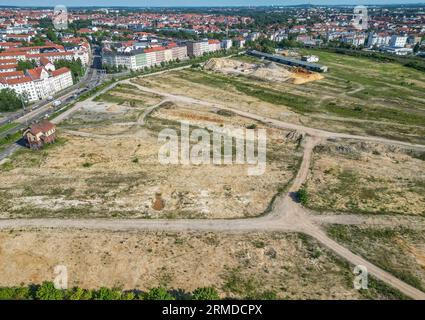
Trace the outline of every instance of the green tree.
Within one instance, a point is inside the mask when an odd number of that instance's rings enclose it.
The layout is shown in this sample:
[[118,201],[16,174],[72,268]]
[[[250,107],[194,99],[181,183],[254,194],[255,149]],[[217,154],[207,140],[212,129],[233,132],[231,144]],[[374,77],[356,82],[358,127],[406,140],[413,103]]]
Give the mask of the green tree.
[[15,111],[22,107],[22,101],[14,90],[9,88],[4,89],[0,90],[0,112],[4,112]]
[[158,288],[153,288],[143,295],[143,298],[146,300],[175,300],[175,298],[165,289],[161,287],[156,287]]
[[30,299],[31,295],[30,290],[28,287],[13,287],[9,288],[0,288],[0,300],[21,300]]
[[35,68],[37,65],[35,61],[36,60],[20,60],[19,62],[18,60],[18,65],[16,69],[19,71],[23,71],[25,72],[26,70]]
[[83,68],[81,60],[79,58],[76,60],[58,60],[54,62],[55,68],[58,69],[64,67],[68,67],[71,71],[74,83],[84,74],[84,68]]
[[298,201],[303,205],[307,205],[307,204],[309,200],[309,196],[308,192],[305,187],[303,187],[299,189],[296,195]]
[[92,291],[83,289],[78,287],[75,287],[67,292],[67,296],[66,296],[68,300],[88,300],[92,299],[93,295]]
[[43,282],[42,285],[37,288],[36,293],[35,295],[38,300],[63,300],[65,296],[65,291],[61,290],[55,288],[52,282]]
[[204,288],[199,288],[195,289],[192,295],[194,300],[217,300],[220,298],[216,289],[212,287],[202,287]]
[[53,42],[59,42],[59,40],[55,32],[52,28],[50,28],[45,32],[47,33],[45,33],[48,39]]
[[101,287],[100,289],[95,292],[94,293],[93,298],[96,300],[120,300],[122,295],[121,290],[115,289],[110,289],[105,287]]
[[413,51],[415,53],[419,52],[421,46],[419,42],[414,46]]

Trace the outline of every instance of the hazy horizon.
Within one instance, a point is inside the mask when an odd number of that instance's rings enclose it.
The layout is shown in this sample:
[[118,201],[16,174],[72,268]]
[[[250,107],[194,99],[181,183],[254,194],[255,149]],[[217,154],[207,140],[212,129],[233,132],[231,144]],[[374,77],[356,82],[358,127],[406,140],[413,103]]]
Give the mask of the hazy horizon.
[[310,5],[371,5],[411,5],[424,4],[424,1],[399,0],[351,1],[320,0],[304,1],[295,0],[281,1],[266,1],[236,0],[232,1],[226,0],[218,0],[214,1],[208,0],[155,0],[151,1],[145,0],[128,0],[124,1],[110,0],[64,0],[60,1],[48,0],[44,1],[24,0],[14,0],[12,1],[6,0],[0,6],[27,7],[53,7],[56,5],[65,5],[71,7],[220,7],[243,6],[250,6],[254,7],[265,6],[273,6]]

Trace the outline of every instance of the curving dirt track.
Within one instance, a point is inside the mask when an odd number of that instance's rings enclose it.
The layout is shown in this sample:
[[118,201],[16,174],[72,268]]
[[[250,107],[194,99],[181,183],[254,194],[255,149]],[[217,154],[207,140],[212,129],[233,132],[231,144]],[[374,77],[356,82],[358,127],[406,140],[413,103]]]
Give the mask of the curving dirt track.
[[[425,300],[425,293],[409,285],[350,251],[327,236],[321,227],[321,223],[332,222],[332,219],[318,218],[305,209],[294,200],[294,194],[302,185],[305,181],[309,171],[311,159],[314,147],[323,139],[330,138],[344,138],[371,141],[406,146],[423,149],[425,146],[380,138],[337,133],[291,124],[208,102],[187,97],[168,94],[137,85],[139,89],[162,96],[167,101],[177,101],[202,105],[228,110],[245,117],[261,121],[275,127],[286,129],[296,130],[305,134],[303,159],[298,173],[288,193],[275,200],[272,211],[267,215],[259,218],[226,220],[222,219],[212,220],[193,219],[171,220],[102,219],[10,219],[0,220],[0,229],[49,228],[63,229],[69,228],[124,231],[128,230],[171,231],[183,232],[188,231],[215,231],[233,233],[241,232],[266,231],[301,232],[313,237],[340,256],[352,264],[365,266],[370,274],[397,289],[404,294],[414,299]],[[362,223],[361,219],[345,216],[345,222]],[[58,122],[68,116],[79,107],[73,108],[54,122]],[[160,103],[150,108],[151,111],[166,101]],[[344,224],[344,217],[339,221]],[[126,79],[123,83],[130,83]]]

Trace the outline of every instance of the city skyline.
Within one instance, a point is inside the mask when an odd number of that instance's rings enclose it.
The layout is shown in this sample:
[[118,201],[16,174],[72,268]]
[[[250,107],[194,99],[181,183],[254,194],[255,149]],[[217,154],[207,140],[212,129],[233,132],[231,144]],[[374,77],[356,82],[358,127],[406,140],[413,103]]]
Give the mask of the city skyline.
[[281,6],[304,5],[391,5],[408,5],[423,4],[423,1],[401,0],[385,0],[367,1],[357,1],[318,0],[302,1],[298,0],[280,1],[261,1],[261,2],[249,0],[219,0],[212,2],[209,0],[174,0],[170,1],[160,0],[149,1],[145,0],[141,1],[131,0],[122,1],[110,0],[93,0],[89,1],[77,0],[72,1],[68,0],[58,1],[54,0],[43,1],[43,2],[31,0],[22,0],[12,1],[8,0],[1,6],[6,6],[23,7],[27,6],[42,7],[53,7],[56,5],[64,5],[72,7],[218,7],[241,6]]

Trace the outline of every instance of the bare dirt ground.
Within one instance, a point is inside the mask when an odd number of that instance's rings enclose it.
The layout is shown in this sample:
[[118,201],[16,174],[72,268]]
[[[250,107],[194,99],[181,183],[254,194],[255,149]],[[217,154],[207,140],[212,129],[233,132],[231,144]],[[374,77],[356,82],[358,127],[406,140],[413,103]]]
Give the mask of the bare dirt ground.
[[314,155],[311,173],[307,181],[307,188],[310,195],[309,206],[320,211],[326,210],[340,212],[411,215],[425,215],[425,162],[421,159],[425,154],[394,146],[388,146],[371,143],[361,143],[353,141],[329,142],[316,147]]
[[[0,179],[2,199],[1,217],[62,217],[66,218],[77,217],[189,218],[236,218],[257,216],[266,212],[274,196],[283,190],[294,177],[301,154],[296,140],[286,139],[287,131],[268,128],[268,161],[265,174],[260,176],[248,176],[247,171],[251,165],[161,165],[158,160],[158,150],[161,145],[157,140],[159,131],[166,128],[180,130],[179,121],[186,120],[192,127],[229,126],[244,128],[254,125],[258,128],[265,128],[263,124],[229,113],[220,113],[218,109],[192,105],[167,103],[146,116],[145,112],[150,107],[126,105],[127,97],[121,101],[106,102],[102,98],[88,103],[60,126],[59,133],[62,143],[44,151],[34,152],[23,150],[2,166]],[[158,212],[152,208],[156,193],[161,193],[166,206]],[[130,97],[145,101],[155,96],[148,93],[139,93]]]
[[[267,233],[257,233],[242,235],[216,233],[116,232],[107,232],[64,230],[60,232],[53,230],[34,230],[30,231],[0,231],[0,282],[2,286],[36,283],[54,279],[53,268],[57,265],[64,265],[68,267],[69,286],[78,286],[86,288],[98,288],[102,286],[144,290],[158,286],[191,291],[198,287],[211,286],[217,287],[222,297],[250,298],[260,298],[271,292],[276,294],[278,298],[295,299],[360,299],[366,297],[352,287],[352,275],[350,270],[327,250],[319,247],[313,240],[295,234]],[[375,298],[392,298],[384,293],[372,290],[368,294]]]
[[[0,220],[0,226],[2,230],[35,228],[58,228],[63,232],[66,228],[83,229],[86,234],[89,230],[144,231],[155,231],[184,232],[189,230],[201,232],[221,231],[247,233],[266,231],[284,231],[300,232],[310,236],[354,265],[360,264],[367,267],[370,274],[399,290],[408,296],[417,299],[424,299],[425,295],[416,285],[409,285],[410,281],[403,281],[399,274],[388,272],[366,260],[361,256],[354,253],[328,236],[321,226],[326,221],[314,216],[294,201],[294,192],[305,182],[308,177],[313,148],[324,139],[357,139],[362,141],[377,142],[389,145],[408,146],[422,151],[423,146],[404,143],[382,138],[344,134],[309,128],[300,124],[295,124],[281,121],[245,111],[241,111],[233,100],[234,111],[237,115],[250,119],[249,122],[258,121],[257,125],[264,123],[279,130],[295,129],[314,137],[308,137],[303,144],[304,150],[303,161],[295,179],[289,189],[289,193],[277,198],[270,213],[264,217],[252,219],[218,220],[195,219],[191,220],[132,220],[72,219],[68,220],[58,219],[28,219]],[[151,94],[157,94],[176,105],[183,104],[191,104],[211,108],[222,108],[217,96],[215,102],[202,101],[191,98],[192,91],[175,97],[169,93],[175,90],[172,85],[164,89],[160,88],[155,90],[137,87]],[[146,124],[149,129],[154,131],[158,129],[160,123],[166,122],[169,127],[176,118],[188,111],[176,111],[173,107],[158,111],[150,110],[152,116],[147,118]],[[214,116],[201,114],[194,119],[198,126],[216,120]],[[98,134],[85,132],[85,138],[99,139]],[[353,221],[351,216],[346,216],[340,222]],[[95,167],[90,161],[88,166],[83,165],[84,169]],[[5,169],[14,170],[13,164]],[[225,288],[229,288],[228,279]],[[228,111],[233,108],[223,108]],[[229,279],[239,279],[233,276]],[[211,99],[208,95],[204,99]],[[147,111],[145,107],[143,114]],[[315,249],[319,248],[314,244]]]
[[253,63],[249,63],[235,59],[221,58],[213,58],[204,64],[204,70],[207,70],[235,76],[246,76],[246,77],[262,81],[278,83],[283,83],[288,82],[299,85],[310,82],[324,79],[323,75],[305,70],[280,65],[273,62],[263,62]]

